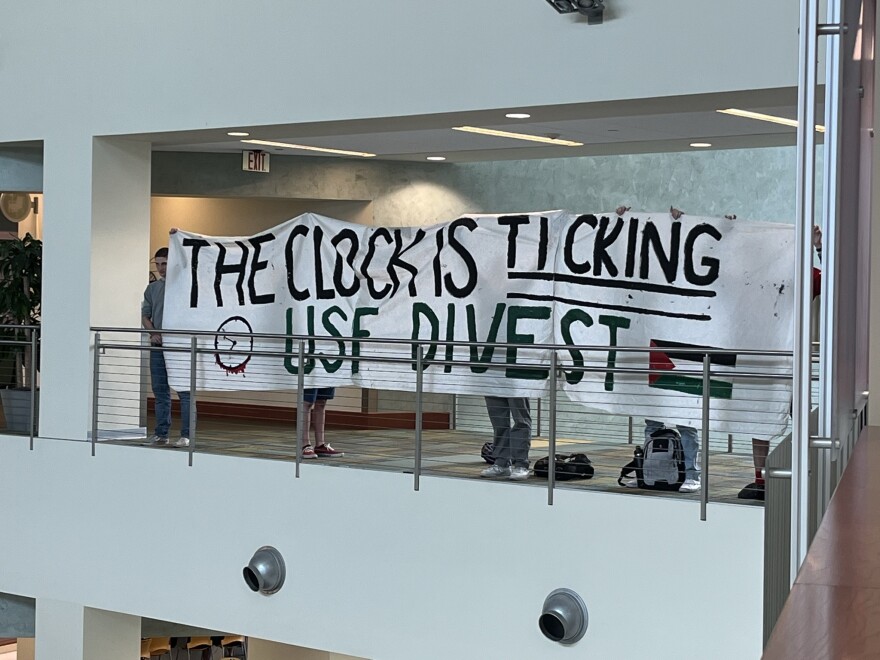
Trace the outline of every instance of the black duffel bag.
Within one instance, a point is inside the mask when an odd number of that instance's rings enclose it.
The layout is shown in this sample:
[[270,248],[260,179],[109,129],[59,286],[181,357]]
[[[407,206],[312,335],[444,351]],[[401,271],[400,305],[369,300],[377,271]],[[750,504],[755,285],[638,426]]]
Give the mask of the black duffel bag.
[[[594,473],[594,468],[590,460],[585,453],[574,453],[572,454],[556,454],[555,477],[556,481],[564,481],[578,479],[589,479],[593,477]],[[549,465],[550,461],[549,456],[540,459],[534,463],[534,473],[536,477],[547,478],[549,473]]]

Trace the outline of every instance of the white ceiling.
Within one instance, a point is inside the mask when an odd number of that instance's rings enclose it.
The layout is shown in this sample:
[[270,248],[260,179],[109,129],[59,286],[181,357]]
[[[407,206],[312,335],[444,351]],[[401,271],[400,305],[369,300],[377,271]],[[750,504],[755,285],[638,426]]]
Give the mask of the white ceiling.
[[[690,150],[690,142],[711,142],[713,149],[790,145],[795,143],[795,128],[722,114],[716,110],[732,107],[795,119],[795,90],[781,89],[681,97],[669,97],[588,104],[526,108],[508,108],[424,116],[262,126],[233,126],[209,130],[142,135],[137,137],[151,140],[157,151],[239,152],[245,149],[263,149],[277,154],[340,157],[317,152],[248,145],[226,135],[227,130],[249,131],[250,138],[373,153],[380,160],[403,161],[424,161],[428,155],[446,156],[448,162],[464,162]],[[572,140],[585,143],[583,147],[564,147],[454,131],[452,126],[468,125]],[[505,112],[530,112],[531,118],[524,120],[506,119]]]

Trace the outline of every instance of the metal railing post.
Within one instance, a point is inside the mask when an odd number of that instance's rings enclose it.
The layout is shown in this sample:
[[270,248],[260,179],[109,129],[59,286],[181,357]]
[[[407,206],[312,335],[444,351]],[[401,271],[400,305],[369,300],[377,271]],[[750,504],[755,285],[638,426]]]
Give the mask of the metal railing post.
[[30,331],[31,353],[31,357],[29,367],[29,380],[31,387],[30,405],[29,416],[30,422],[29,426],[30,444],[30,449],[33,450],[34,442],[34,437],[37,423],[36,416],[36,405],[38,394],[36,379],[37,349],[37,329],[32,327]]
[[809,527],[808,521],[809,485],[809,435],[811,355],[812,251],[812,227],[815,215],[815,125],[818,0],[801,0],[799,14],[799,43],[797,157],[795,233],[794,326],[792,389],[793,396],[792,409],[791,510],[790,580],[793,584],[807,551]]
[[304,386],[304,370],[305,362],[304,358],[305,342],[301,338],[298,342],[298,362],[297,385],[297,406],[296,429],[295,473],[296,478],[300,478],[300,469],[302,457],[304,431],[306,422],[305,417]]
[[553,499],[555,484],[556,444],[556,417],[557,395],[557,354],[554,349],[551,354],[551,377],[549,397],[549,419],[548,442],[549,455],[548,472],[548,505],[553,505]]
[[540,436],[542,432],[542,400],[539,396],[537,399],[536,424],[536,430],[535,435]]
[[458,394],[452,394],[452,404],[450,430],[456,430],[457,426],[457,404]]
[[[824,123],[826,128],[823,150],[823,172],[821,221],[823,252],[821,256],[823,274],[821,279],[818,347],[819,385],[818,403],[819,411],[818,434],[829,437],[839,435],[837,390],[834,385],[838,377],[839,340],[837,326],[839,303],[836,282],[838,270],[838,229],[841,211],[847,204],[841,199],[841,135],[843,111],[842,81],[845,56],[843,35],[848,31],[843,22],[843,0],[828,0],[826,10],[827,23],[817,25],[817,34],[826,36],[825,107]],[[838,448],[832,447],[831,463],[839,462]]]
[[702,427],[701,450],[701,474],[700,517],[701,521],[707,521],[707,512],[709,481],[709,423],[710,401],[710,356],[707,352],[703,357],[702,396]]
[[628,444],[632,444],[634,439],[633,428],[633,417],[629,415],[628,420]]
[[[98,434],[98,406],[100,369],[100,333],[95,333],[94,347],[93,366],[92,401],[92,426],[91,449],[91,455],[95,456],[97,438]],[[31,436],[31,449],[33,449],[33,433]]]
[[423,400],[423,346],[417,343],[416,362],[416,406],[415,431],[414,470],[413,474],[414,480],[414,490],[419,492],[422,451]]
[[197,370],[197,359],[198,339],[196,335],[191,336],[190,347],[191,352],[190,359],[190,389],[189,393],[190,403],[189,413],[190,441],[188,455],[188,465],[192,467],[196,438],[196,392]]
[[732,433],[728,433],[728,446],[727,453],[733,453],[733,435]]

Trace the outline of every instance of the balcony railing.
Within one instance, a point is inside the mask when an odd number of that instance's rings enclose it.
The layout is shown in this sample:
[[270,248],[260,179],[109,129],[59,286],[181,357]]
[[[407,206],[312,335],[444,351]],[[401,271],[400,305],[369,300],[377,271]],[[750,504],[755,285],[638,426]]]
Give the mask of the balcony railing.
[[37,430],[38,408],[38,372],[40,333],[40,326],[0,325],[0,399],[2,415],[0,419],[0,430],[5,433],[25,435],[29,436],[31,449]]
[[[545,485],[549,504],[557,488],[581,488],[644,494],[649,491],[621,488],[616,480],[644,439],[644,419],[673,420],[682,418],[681,401],[687,401],[691,423],[697,429],[702,487],[699,495],[671,494],[700,500],[703,520],[709,500],[736,503],[739,490],[754,479],[751,438],[770,439],[783,436],[790,398],[791,352],[676,348],[680,360],[670,381],[671,365],[655,368],[629,366],[630,358],[657,348],[593,346],[406,340],[367,337],[335,338],[226,332],[219,347],[217,333],[163,331],[167,345],[160,350],[147,344],[146,331],[120,328],[95,328],[92,452],[99,441],[142,445],[154,423],[148,364],[150,351],[159,351],[187,375],[177,383],[191,392],[188,462],[201,452],[290,460],[299,476],[307,433],[302,392],[307,386],[340,387],[328,406],[326,439],[345,456],[314,461],[353,468],[388,470],[412,474],[413,489],[419,490],[422,475],[475,478],[486,465],[480,458],[481,445],[494,439],[482,395],[517,396],[518,389],[498,378],[498,370],[518,369],[546,384],[541,397],[530,397],[532,416],[531,461],[548,456],[550,464],[547,480],[532,477],[525,483]],[[587,453],[596,472],[591,480],[556,482],[555,454]],[[264,366],[286,360],[292,375],[282,384]],[[352,373],[369,371],[371,388],[351,387]],[[222,367],[206,373],[196,367],[206,356]],[[312,381],[307,372],[321,360],[328,371]],[[516,353],[516,362],[491,362],[486,356],[492,351],[503,360]],[[466,369],[469,376],[454,388],[456,370]],[[775,421],[765,413],[768,404],[781,412]],[[617,400],[609,412],[607,392],[613,389]],[[732,367],[734,355],[738,366],[752,364],[747,373]],[[175,408],[172,428],[179,429],[179,413]],[[599,378],[579,380],[579,374],[600,374]],[[658,385],[645,394],[646,381]],[[632,401],[632,415],[624,402]]]

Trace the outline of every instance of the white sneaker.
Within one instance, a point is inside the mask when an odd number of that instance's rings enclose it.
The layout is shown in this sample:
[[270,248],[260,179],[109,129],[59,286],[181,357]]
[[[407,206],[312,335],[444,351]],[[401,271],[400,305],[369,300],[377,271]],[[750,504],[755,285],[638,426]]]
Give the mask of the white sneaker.
[[182,448],[187,448],[190,444],[190,440],[188,437],[182,436],[174,443],[175,447]]
[[494,464],[491,466],[481,471],[480,476],[487,478],[499,478],[511,476],[511,471],[509,467],[504,467]]
[[623,486],[627,488],[638,488],[638,481],[636,478],[632,478],[623,481]]
[[531,473],[530,469],[526,467],[512,467],[509,471],[509,480],[519,481],[529,479]]
[[697,492],[701,490],[701,481],[694,479],[686,479],[684,483],[679,487],[679,492],[692,493]]

